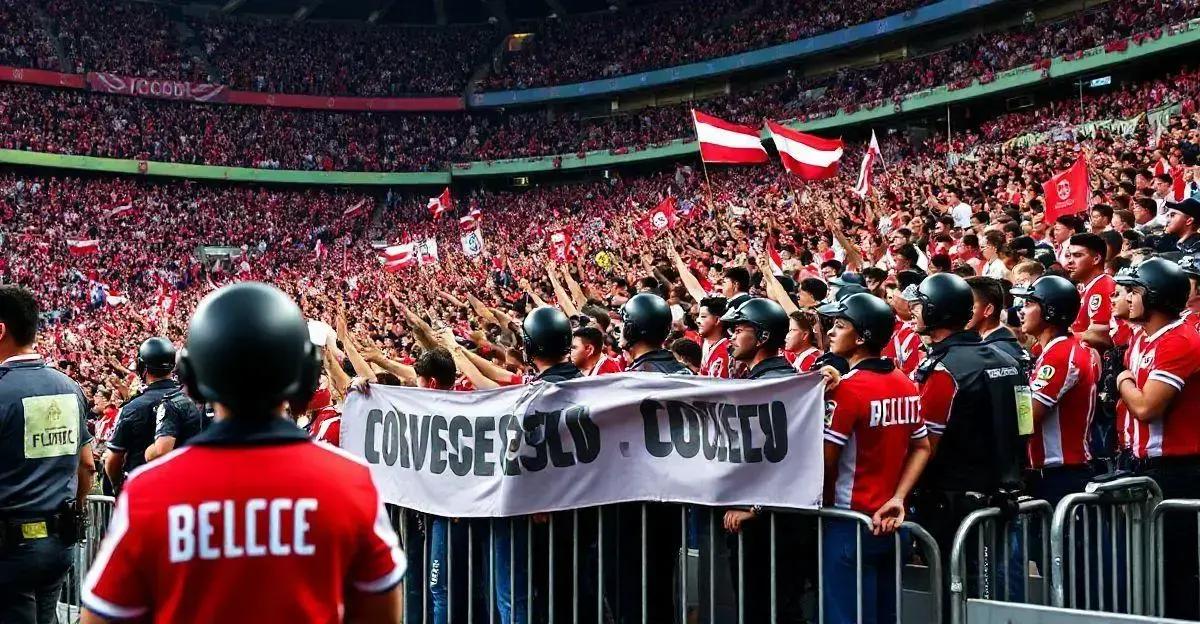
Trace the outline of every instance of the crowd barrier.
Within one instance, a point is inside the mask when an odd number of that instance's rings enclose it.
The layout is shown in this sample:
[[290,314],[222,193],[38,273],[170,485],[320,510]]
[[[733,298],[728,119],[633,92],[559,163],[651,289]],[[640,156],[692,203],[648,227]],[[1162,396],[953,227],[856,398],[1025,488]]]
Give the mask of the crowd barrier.
[[[940,547],[924,528],[909,521],[889,539],[891,552],[864,556],[864,545],[870,538],[871,519],[860,513],[837,509],[765,511],[735,534],[724,529],[725,509],[657,503],[635,503],[502,519],[446,519],[391,506],[387,509],[410,559],[405,582],[405,624],[492,624],[653,622],[700,624],[807,621],[825,622],[827,590],[854,590],[856,619],[863,620],[869,571],[885,559],[895,583],[895,621],[939,623],[947,612],[949,622],[1164,622],[1165,598],[1162,566],[1165,550],[1162,527],[1168,516],[1200,516],[1200,500],[1163,498],[1158,485],[1145,476],[1090,483],[1085,492],[1068,495],[1054,508],[1042,500],[1021,500],[1012,511],[990,506],[968,514],[955,533],[944,580]],[[77,622],[84,578],[111,520],[114,498],[94,495],[88,499],[88,524],[59,604],[60,621]],[[853,559],[853,578],[827,587],[826,561]],[[838,552],[828,552],[828,532],[854,527]],[[949,587],[948,610],[943,608],[943,589]]]

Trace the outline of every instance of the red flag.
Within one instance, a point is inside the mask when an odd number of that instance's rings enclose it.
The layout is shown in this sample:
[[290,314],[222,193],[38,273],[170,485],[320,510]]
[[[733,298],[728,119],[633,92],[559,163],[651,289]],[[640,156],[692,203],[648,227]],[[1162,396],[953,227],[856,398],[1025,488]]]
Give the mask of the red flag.
[[667,196],[640,221],[639,224],[644,234],[649,237],[655,233],[673,228],[676,224],[678,219],[676,212],[676,200],[674,196]]
[[881,154],[879,145],[873,129],[872,134],[867,151],[864,155],[864,159],[860,168],[860,172],[858,181],[853,191],[861,199],[863,199],[872,192],[874,175],[873,169],[876,162],[881,160]]
[[429,199],[427,205],[434,219],[439,218],[444,212],[452,210],[453,205],[450,190],[447,186],[440,195]]
[[1044,223],[1051,224],[1060,216],[1074,214],[1086,211],[1088,207],[1090,187],[1087,165],[1082,154],[1072,166],[1065,171],[1055,175],[1048,181],[1043,184],[1045,203]]
[[839,162],[843,152],[843,143],[841,139],[827,139],[799,132],[768,120],[767,125],[780,156],[784,169],[806,180],[817,180],[831,178],[837,174]]
[[477,222],[474,216],[470,215],[459,218],[460,230],[463,232],[470,232],[478,228]]
[[403,268],[417,265],[417,257],[414,251],[414,243],[407,243],[402,245],[397,245],[386,247],[377,251],[377,257],[384,269],[390,272],[395,272]]
[[692,109],[693,121],[702,159],[706,163],[747,164],[766,163],[769,155],[763,146],[757,129],[750,127],[731,123],[721,119]]
[[768,237],[766,245],[766,250],[770,267],[773,274],[779,276],[784,274],[782,266],[782,258],[777,249],[773,237]]
[[562,230],[551,233],[549,243],[550,255],[552,259],[561,262],[568,262],[573,258],[572,233],[568,230]]
[[95,239],[80,240],[76,239],[67,239],[68,251],[71,256],[80,256],[97,253],[99,252],[99,241]]
[[115,202],[109,206],[105,213],[104,218],[109,219],[122,216],[134,212],[134,208],[131,201],[127,200],[120,202]]
[[343,217],[349,219],[361,216],[368,212],[367,206],[368,200],[364,199],[345,209],[343,213]]

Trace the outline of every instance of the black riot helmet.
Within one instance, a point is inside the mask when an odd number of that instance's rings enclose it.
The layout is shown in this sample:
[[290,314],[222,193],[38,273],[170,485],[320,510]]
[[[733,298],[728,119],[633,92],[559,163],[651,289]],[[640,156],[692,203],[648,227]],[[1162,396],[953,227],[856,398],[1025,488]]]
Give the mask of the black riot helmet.
[[1143,303],[1147,308],[1161,311],[1171,315],[1178,315],[1186,307],[1190,288],[1188,277],[1182,268],[1174,262],[1160,258],[1152,258],[1141,263],[1129,271],[1118,274],[1115,279],[1116,283],[1129,287],[1139,287],[1144,290]]
[[1070,327],[1075,320],[1081,304],[1079,292],[1074,284],[1061,276],[1053,275],[1045,275],[1037,279],[1027,287],[1013,287],[1010,292],[1014,296],[1036,302],[1041,308],[1042,319],[1050,325],[1064,329]]
[[170,341],[162,337],[151,337],[140,345],[136,361],[136,371],[140,377],[149,374],[160,376],[169,375],[176,367],[176,349]]
[[621,307],[620,312],[623,322],[621,347],[625,349],[640,342],[659,349],[671,330],[672,316],[670,308],[664,299],[652,293],[640,293],[631,298]]
[[290,402],[294,409],[304,409],[317,387],[321,368],[321,355],[311,340],[307,324],[296,304],[280,290],[262,283],[244,282],[220,288],[201,301],[191,319],[186,346],[179,355],[178,373],[190,396],[197,401],[218,402],[228,407],[237,416],[270,416],[269,411],[284,400]]
[[869,294],[859,293],[822,306],[816,311],[820,314],[833,319],[841,318],[847,320],[863,340],[868,350],[874,353],[880,353],[891,338],[895,325],[895,315],[890,306],[881,299]]
[[727,311],[719,321],[729,330],[739,325],[750,325],[755,328],[758,341],[763,343],[763,347],[777,349],[783,347],[789,328],[789,317],[782,307],[774,301],[764,298],[751,298],[735,308]]
[[557,308],[549,306],[543,306],[535,309],[526,316],[522,324],[522,338],[527,358],[539,357],[549,359],[558,359],[570,352],[572,337],[572,328],[569,318]]
[[935,329],[963,330],[971,317],[974,300],[972,290],[964,278],[952,273],[936,273],[922,280],[920,285],[907,287],[902,296],[911,304],[918,304],[922,305],[921,318],[926,332]]

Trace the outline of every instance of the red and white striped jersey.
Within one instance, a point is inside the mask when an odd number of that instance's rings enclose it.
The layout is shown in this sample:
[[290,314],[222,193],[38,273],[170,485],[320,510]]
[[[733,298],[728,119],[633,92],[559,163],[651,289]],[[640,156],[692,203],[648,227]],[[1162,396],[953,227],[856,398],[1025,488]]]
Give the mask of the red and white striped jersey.
[[799,372],[811,372],[816,361],[821,354],[821,351],[814,347],[809,348],[795,355],[792,361],[793,367]]
[[1191,325],[1198,331],[1200,331],[1200,314],[1189,308],[1190,309],[1185,309],[1181,315],[1181,319],[1187,324]]
[[703,341],[702,348],[702,363],[700,371],[700,375],[718,378],[730,378],[729,354],[728,347],[729,339],[724,337],[715,342]]
[[911,323],[904,322],[896,319],[892,336],[882,351],[882,355],[893,359],[905,374],[911,376],[924,356],[921,346],[921,339],[914,329]]
[[595,365],[586,371],[581,371],[587,376],[595,376],[615,373],[619,373],[623,371],[621,364],[615,359],[610,357],[606,354],[602,354]]
[[842,447],[838,463],[833,500],[836,506],[872,514],[894,495],[907,457],[911,440],[926,437],[928,433],[920,414],[920,397],[916,385],[886,357],[859,363],[827,397],[824,442]]
[[1083,466],[1091,459],[1087,447],[1087,435],[1096,403],[1099,368],[1099,358],[1095,351],[1072,336],[1059,336],[1047,344],[1030,374],[1033,398],[1047,409],[1043,418],[1036,423],[1028,445],[1030,466],[1035,469],[1058,466]]
[[1144,389],[1150,380],[1167,384],[1178,391],[1161,417],[1151,422],[1132,421],[1132,448],[1136,458],[1200,456],[1200,426],[1196,425],[1195,416],[1200,406],[1200,336],[1194,327],[1180,319],[1164,327],[1151,336],[1141,334],[1135,340],[1128,353],[1129,370],[1134,374],[1138,388]]
[[1101,273],[1085,285],[1080,286],[1081,303],[1077,316],[1071,327],[1071,331],[1077,334],[1084,332],[1092,325],[1108,325],[1112,316],[1112,300],[1116,286],[1114,279],[1105,273]]

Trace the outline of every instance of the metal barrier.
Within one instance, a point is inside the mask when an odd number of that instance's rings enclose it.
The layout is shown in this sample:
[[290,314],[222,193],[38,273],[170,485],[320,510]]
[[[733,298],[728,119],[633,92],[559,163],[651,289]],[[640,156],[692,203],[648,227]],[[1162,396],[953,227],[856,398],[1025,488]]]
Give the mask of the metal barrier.
[[[1021,587],[1020,602],[1029,602],[1032,575],[1029,569],[1029,517],[1036,515],[1041,516],[1041,551],[1039,572],[1044,575],[1048,565],[1051,505],[1043,500],[1027,500],[1019,502],[1015,517],[1006,519],[999,507],[982,508],[969,513],[960,524],[954,536],[949,561],[950,589],[950,619],[953,624],[960,624],[966,621],[966,607],[970,592],[968,570],[968,543],[971,533],[978,528],[975,555],[977,590],[980,598],[991,599],[1000,579],[1004,579],[1004,600],[1010,600],[1014,590],[1012,559],[1014,547],[1021,553],[1017,562],[1020,567]],[[997,533],[1001,535],[1000,566],[996,566]],[[1049,602],[1043,586],[1042,604]]]
[[1156,615],[1154,605],[1146,598],[1146,587],[1155,587],[1156,567],[1147,563],[1154,544],[1154,524],[1149,520],[1155,507],[1162,499],[1160,487],[1151,479],[1142,475],[1101,482],[1088,483],[1085,491],[1066,495],[1055,508],[1051,541],[1053,565],[1050,573],[1052,606],[1143,615]]
[[[1155,565],[1146,567],[1153,567],[1158,579],[1167,579],[1164,570],[1164,561],[1166,557],[1166,552],[1164,548],[1164,521],[1166,514],[1174,512],[1189,512],[1195,515],[1200,524],[1200,500],[1194,499],[1168,499],[1161,502],[1155,506],[1151,515],[1151,525],[1155,539],[1152,552]],[[1155,585],[1156,591],[1156,597],[1155,604],[1157,608],[1156,615],[1166,614],[1166,582],[1160,582]],[[1200,565],[1200,536],[1198,534],[1197,557],[1197,565]],[[1197,592],[1197,600],[1200,600],[1200,588],[1195,588]],[[1200,529],[1196,532],[1200,534]]]
[[[522,624],[536,622],[604,623],[613,621],[725,623],[729,622],[824,621],[827,597],[840,590],[843,603],[847,586],[826,585],[823,569],[841,558],[851,572],[849,589],[857,599],[850,614],[863,619],[865,586],[883,578],[875,593],[891,590],[885,579],[894,573],[896,621],[941,622],[942,580],[941,555],[933,538],[920,526],[908,522],[892,537],[880,538],[870,535],[871,519],[860,513],[835,509],[766,512],[747,521],[736,534],[724,530],[725,509],[658,503],[634,503],[505,519],[446,519],[396,507],[388,510],[410,558],[406,582],[405,624],[480,623]],[[915,543],[925,564],[918,565],[906,555]],[[827,543],[836,544],[841,535],[843,552],[827,553]]]
[[58,607],[59,621],[74,622],[78,621],[82,604],[82,590],[84,578],[99,550],[100,543],[108,529],[116,499],[110,496],[93,495],[88,497],[85,512],[87,516],[85,532],[74,549],[74,561],[64,584]]

